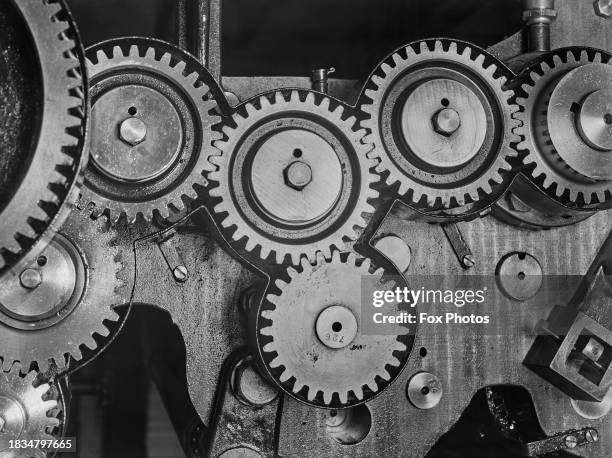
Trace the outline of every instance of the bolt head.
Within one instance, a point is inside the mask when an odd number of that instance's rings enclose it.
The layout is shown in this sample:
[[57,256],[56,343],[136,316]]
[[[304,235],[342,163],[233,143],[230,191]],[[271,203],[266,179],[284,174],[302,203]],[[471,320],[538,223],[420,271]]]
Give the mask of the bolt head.
[[243,360],[238,365],[234,370],[233,381],[232,385],[234,392],[240,400],[247,404],[254,406],[262,406],[270,403],[278,396],[278,392],[274,387],[269,384],[267,380],[262,377],[252,362]]
[[312,180],[312,170],[309,165],[302,161],[294,161],[286,167],[283,172],[284,176],[285,184],[293,189],[298,190],[298,191],[304,189]]
[[134,117],[130,117],[121,122],[119,129],[119,133],[120,139],[131,146],[135,146],[141,143],[145,140],[147,132],[147,126],[141,119]]
[[565,437],[564,442],[566,446],[566,447],[571,449],[576,447],[578,444],[578,440],[575,436],[571,435],[569,435]]
[[188,278],[188,272],[186,267],[181,265],[177,266],[173,269],[173,275],[176,281],[181,283],[185,282]]
[[38,287],[42,282],[42,275],[38,269],[31,268],[27,268],[21,272],[20,277],[20,282],[23,287],[29,289],[34,289]]
[[598,0],[594,2],[594,8],[597,15],[601,17],[608,18],[612,17],[612,2],[609,0]]
[[444,136],[449,136],[458,130],[461,124],[461,120],[459,115],[457,111],[451,108],[445,108],[440,110],[434,115],[432,120],[433,122],[434,130],[438,133]]

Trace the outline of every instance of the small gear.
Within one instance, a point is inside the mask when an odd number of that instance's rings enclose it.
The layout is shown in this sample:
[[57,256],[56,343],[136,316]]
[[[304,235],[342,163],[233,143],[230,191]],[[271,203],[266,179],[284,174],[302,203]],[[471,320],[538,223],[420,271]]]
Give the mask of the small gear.
[[518,145],[518,149],[527,152],[523,160],[528,167],[527,173],[544,191],[564,204],[583,206],[597,206],[611,199],[612,184],[610,173],[612,169],[612,102],[612,61],[610,55],[602,51],[580,48],[567,48],[544,54],[539,60],[520,75],[516,82],[525,94],[516,100],[523,109],[514,115],[523,124],[514,131],[524,139]]
[[510,144],[518,138],[511,132],[518,122],[511,116],[519,107],[512,103],[513,92],[504,88],[511,73],[504,65],[481,49],[462,43],[439,40],[426,40],[413,43],[400,49],[383,61],[373,73],[360,99],[360,106],[367,118],[360,124],[370,132],[365,140],[374,143],[374,149],[368,156],[379,160],[378,172],[387,174],[386,181],[388,185],[399,184],[399,194],[408,197],[416,206],[431,209],[457,207],[478,202],[481,197],[495,193],[510,179],[511,166],[508,160],[517,154]]
[[115,223],[123,212],[132,224],[139,212],[149,221],[156,210],[166,218],[171,207],[180,211],[184,207],[183,196],[190,198],[198,197],[194,185],[206,186],[203,174],[208,156],[212,154],[212,141],[222,136],[211,128],[222,119],[213,111],[218,104],[208,96],[220,92],[210,74],[193,57],[169,44],[156,40],[140,38],[126,38],[103,42],[87,50],[88,66],[91,82],[92,114],[91,157],[90,165],[86,171],[84,198],[95,204],[97,212],[109,211],[111,220]]
[[261,259],[265,259],[274,251],[278,263],[283,263],[288,256],[293,264],[298,264],[302,254],[312,259],[318,250],[329,256],[332,246],[343,247],[347,240],[355,240],[366,225],[364,214],[374,212],[374,207],[367,201],[379,195],[371,186],[379,179],[371,170],[376,162],[365,157],[370,147],[362,142],[365,131],[355,129],[356,119],[345,115],[346,106],[325,96],[306,91],[293,90],[289,93],[275,92],[246,103],[232,118],[234,125],[224,125],[223,129],[226,139],[215,142],[218,152],[209,158],[211,172],[207,177],[219,185],[209,190],[211,196],[222,199],[213,209],[218,214],[227,214],[220,223],[226,228],[236,226],[231,238],[238,241],[246,236],[246,251],[252,251],[259,246]]
[[54,399],[49,399],[51,387],[48,383],[37,384],[37,372],[31,371],[21,378],[19,364],[14,364],[9,372],[0,371],[0,457],[7,458],[20,458],[45,457],[46,453],[39,448],[10,448],[10,441],[56,440],[51,431],[59,426],[60,421],[52,416],[54,411],[57,411],[58,402]]
[[68,355],[77,361],[83,359],[82,344],[94,351],[98,345],[93,336],[97,334],[103,337],[110,335],[105,320],[116,321],[120,318],[113,307],[123,304],[119,290],[123,283],[119,276],[122,265],[118,261],[119,250],[113,243],[115,236],[114,230],[103,228],[101,219],[94,222],[85,211],[75,210],[45,250],[29,266],[7,278],[0,285],[0,356],[3,360],[3,368],[8,369],[17,360],[26,369],[36,362],[41,372],[46,372],[52,361],[60,368],[66,367]]
[[87,109],[88,105],[87,82],[83,76],[85,62],[79,36],[70,16],[63,3],[56,0],[22,0],[16,1],[3,1],[0,5],[0,66],[2,73],[0,86],[0,274],[22,261],[33,256],[44,247],[44,243],[34,243],[40,238],[48,238],[67,216],[70,206],[76,199],[81,168],[88,157],[84,148],[88,122]]
[[268,294],[259,312],[257,341],[264,365],[271,376],[285,391],[303,401],[313,405],[329,407],[346,407],[367,400],[389,385],[400,372],[410,350],[407,338],[408,329],[398,325],[388,329],[385,333],[367,333],[362,310],[362,296],[366,297],[376,289],[387,289],[393,286],[393,282],[382,283],[382,268],[371,274],[370,261],[350,254],[345,259],[335,250],[330,261],[325,260],[320,253],[314,266],[303,257],[300,272],[292,268],[288,268],[289,284],[277,279],[276,285],[281,294]]

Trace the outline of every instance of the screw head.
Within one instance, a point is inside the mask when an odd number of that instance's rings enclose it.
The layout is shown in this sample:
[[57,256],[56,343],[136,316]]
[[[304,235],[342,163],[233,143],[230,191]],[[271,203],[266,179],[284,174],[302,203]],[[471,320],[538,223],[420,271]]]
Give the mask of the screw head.
[[290,187],[296,190],[303,190],[312,180],[312,170],[309,165],[302,161],[294,161],[285,168],[284,173],[285,184]]
[[445,136],[449,136],[458,130],[461,124],[461,120],[458,112],[451,108],[443,108],[436,113],[433,117],[433,122],[434,130],[438,133]]
[[576,436],[573,435],[569,435],[564,438],[564,443],[566,446],[566,447],[571,449],[575,448],[578,444],[578,440]]
[[182,265],[178,265],[180,266],[176,266],[173,270],[173,275],[176,281],[181,283],[186,281],[188,278],[188,271],[186,267]]
[[597,430],[593,429],[588,429],[585,433],[585,439],[589,442],[597,442],[599,438]]
[[119,135],[122,140],[131,146],[135,146],[141,143],[145,140],[147,132],[147,127],[145,123],[140,119],[135,117],[131,117],[126,119],[120,124],[119,129]]
[[34,289],[38,287],[42,282],[42,275],[38,269],[31,268],[27,268],[21,272],[20,277],[20,282],[23,287],[29,289]]

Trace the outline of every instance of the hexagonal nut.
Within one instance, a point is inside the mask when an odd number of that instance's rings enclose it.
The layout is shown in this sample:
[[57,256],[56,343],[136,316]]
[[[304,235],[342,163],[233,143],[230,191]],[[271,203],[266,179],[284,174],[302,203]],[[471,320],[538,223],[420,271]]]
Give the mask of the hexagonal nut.
[[612,0],[596,0],[594,4],[595,13],[601,17],[608,18],[612,17]]
[[312,180],[312,171],[309,165],[302,161],[292,161],[283,171],[284,180],[286,185],[298,191],[304,189]]

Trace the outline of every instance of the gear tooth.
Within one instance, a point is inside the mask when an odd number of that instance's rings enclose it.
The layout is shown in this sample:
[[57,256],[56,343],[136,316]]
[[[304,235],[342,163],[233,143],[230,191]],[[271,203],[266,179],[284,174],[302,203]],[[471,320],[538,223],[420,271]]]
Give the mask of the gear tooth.
[[105,62],[103,61],[108,60],[108,57],[105,52],[101,49],[96,52],[96,56],[98,63]]
[[254,116],[257,112],[257,110],[253,104],[247,103],[245,106],[248,116]]
[[588,60],[588,55],[586,51],[587,50],[582,50],[580,54],[580,61],[587,62]]
[[[326,261],[326,255],[323,251],[319,251],[315,253],[315,261],[317,265],[323,265]],[[330,251],[327,255],[328,258],[333,256],[332,255]],[[339,255],[338,258],[339,260]]]
[[118,46],[116,44],[113,48],[113,59],[120,59],[124,57],[122,49]]
[[461,56],[465,59],[471,60],[471,48],[468,46],[466,46],[463,50],[461,54]]
[[361,269],[365,272],[366,270],[368,273],[371,267],[371,261],[369,258],[365,258],[361,266]]
[[602,63],[602,55],[600,52],[596,52],[593,58],[593,61],[591,62],[599,64]]
[[270,254],[271,250],[266,246],[265,245],[261,245],[260,248],[260,255],[261,259],[267,259]]
[[407,60],[409,61],[415,58],[417,55],[414,49],[411,45],[407,45],[404,49],[407,56]]
[[306,257],[302,257],[299,261],[299,263],[301,267],[303,270],[304,271],[310,268],[311,266],[307,258]]
[[282,290],[288,285],[286,282],[281,279],[277,279],[275,282],[275,286],[281,290]]
[[475,60],[474,58],[474,63],[480,67],[482,67],[484,66],[485,56],[482,54],[478,54],[476,58]]
[[[257,245],[257,243],[253,240],[252,239],[247,237],[245,247],[246,250],[250,252],[254,250]],[[238,231],[237,229],[235,234],[239,232]]]
[[371,78],[371,80],[377,87],[381,87],[384,83],[384,79],[381,77],[377,75],[373,75]]
[[321,108],[327,111],[329,110],[330,106],[330,100],[328,97],[324,97],[321,102],[320,105]]
[[298,274],[297,270],[292,267],[289,267],[287,270],[287,272],[290,278],[293,279],[297,277],[298,275]]
[[341,261],[340,251],[334,250],[331,257],[333,263],[340,263]]
[[[298,265],[299,264],[300,254],[295,252],[290,254],[291,263],[294,265]],[[282,264],[285,258],[285,254],[281,253],[282,252],[278,252],[276,253],[277,257],[277,262],[278,264]]]
[[371,380],[371,381],[367,383],[367,385],[371,391],[376,392],[379,390],[379,389],[375,381],[376,380]]
[[285,100],[281,92],[279,91],[278,91],[274,93],[274,103],[277,104],[281,104],[285,102]]
[[429,48],[426,42],[425,41],[421,41],[419,44],[419,50],[420,54],[425,54],[430,52]]
[[[559,66],[563,65],[563,61],[559,55],[555,54],[554,56],[553,54],[553,61],[555,66]],[[568,57],[567,55],[568,61],[571,59],[573,60],[573,54],[570,52],[568,52]],[[549,66],[548,71],[550,68]],[[544,65],[541,66],[544,67]]]
[[292,90],[290,94],[290,102],[295,103],[300,103],[300,100],[298,91],[294,90]]
[[[365,92],[364,92],[367,97],[372,100],[376,100],[377,95],[377,91],[376,91],[372,89],[366,89]],[[363,110],[363,107],[362,108]]]
[[[317,390],[312,387],[308,387],[308,394],[307,396],[308,400],[312,402],[315,399],[317,395],[320,390]],[[325,393],[322,394],[325,396]],[[296,392],[298,391],[293,391]]]
[[452,41],[449,46],[448,52],[453,54],[457,55],[458,53],[457,43],[453,41]]
[[385,75],[389,75],[392,71],[393,70],[391,66],[385,62],[383,62],[380,66],[380,68]]
[[129,53],[129,57],[133,58],[137,58],[140,57],[139,52],[138,46],[134,44],[130,46]]
[[[270,326],[260,329],[260,334],[266,336],[270,337],[274,337],[273,328]],[[263,348],[264,352],[271,353],[275,351],[276,351],[274,343],[274,341],[272,341],[263,346]],[[271,319],[266,316],[264,317],[267,319]]]
[[272,106],[269,100],[266,96],[262,96],[259,98],[259,102],[262,108],[266,109]]
[[[586,193],[579,193],[576,189],[570,188],[570,199],[575,202],[580,194],[583,194],[584,198],[586,204],[590,204],[590,194]],[[561,193],[559,195],[563,193],[561,191]]]
[[396,68],[397,67],[403,64],[403,60],[399,54],[397,53],[395,53],[392,57]]
[[145,59],[150,60],[156,60],[155,57],[155,49],[151,47],[149,47],[146,51],[145,55]]
[[315,97],[314,93],[310,92],[308,92],[305,101],[305,103],[315,105]]
[[166,66],[170,67],[171,57],[170,53],[166,52],[167,53],[164,53],[159,61],[162,64]]
[[442,41],[438,40],[436,40],[434,44],[434,51],[437,51],[444,52],[443,45]]
[[[271,368],[275,368],[279,367],[284,364],[283,363],[280,357],[281,356],[277,356],[271,361],[270,361],[269,365]],[[285,382],[288,378],[287,372],[286,370],[281,373],[280,378],[281,382]]]
[[[325,404],[329,405],[332,401],[333,393],[328,391],[323,391],[323,399]],[[346,403],[347,401],[346,393],[338,393],[340,397],[342,403]]]

